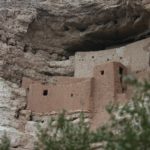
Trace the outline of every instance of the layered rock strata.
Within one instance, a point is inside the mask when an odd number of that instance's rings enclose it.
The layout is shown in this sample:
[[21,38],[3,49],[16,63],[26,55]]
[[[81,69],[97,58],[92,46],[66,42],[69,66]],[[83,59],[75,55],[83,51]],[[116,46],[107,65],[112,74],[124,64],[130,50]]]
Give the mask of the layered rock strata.
[[[0,75],[6,79],[19,84],[22,76],[27,76],[39,79],[45,80],[54,75],[62,75],[73,76],[73,67],[72,58],[68,59],[71,55],[73,56],[75,51],[83,51],[102,50],[110,46],[131,42],[149,36],[150,30],[150,13],[149,0],[93,0],[95,1],[87,0],[79,0],[75,1],[69,0],[26,0],[27,1],[19,0],[1,0],[0,3]],[[58,65],[55,66],[53,61],[58,61]],[[67,66],[61,65],[65,63]]]

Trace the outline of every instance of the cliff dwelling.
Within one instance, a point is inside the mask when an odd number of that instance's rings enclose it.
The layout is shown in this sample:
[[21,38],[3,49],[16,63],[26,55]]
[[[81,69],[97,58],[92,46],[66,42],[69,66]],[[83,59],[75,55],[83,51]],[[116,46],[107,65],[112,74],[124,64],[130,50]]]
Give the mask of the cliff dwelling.
[[68,111],[67,116],[73,123],[79,121],[79,115],[82,111],[86,117],[86,121],[90,124],[93,129],[106,122],[110,118],[104,109],[110,102],[117,103],[115,102],[123,103],[129,101],[132,96],[132,89],[124,83],[124,76],[129,75],[137,77],[140,80],[150,77],[150,0],[0,0],[0,137],[6,131],[12,140],[10,149],[15,150],[34,150],[33,145],[36,135],[37,124],[45,125],[52,117],[56,118],[60,111],[64,110]]
[[22,82],[22,87],[26,89],[27,93],[27,109],[28,109],[35,113],[40,113],[45,114],[53,112],[59,112],[63,110],[72,111],[80,110],[89,112],[92,119],[92,126],[98,126],[102,124],[108,120],[108,116],[104,108],[111,102],[124,102],[128,101],[131,96],[131,90],[125,85],[122,78],[128,74],[136,75],[139,78],[143,78],[147,76],[149,71],[149,51],[146,47],[145,51],[145,45],[149,45],[149,39],[140,41],[133,44],[129,44],[128,46],[119,48],[96,52],[77,52],[75,55],[75,66],[74,77],[69,77],[61,76],[55,77],[55,83],[43,83],[39,80],[36,80],[25,77],[23,77]]
[[[43,84],[38,81],[33,81],[27,78],[23,78],[22,87],[26,89],[28,93],[27,96],[27,109],[37,113],[49,113],[53,111],[58,112],[63,110],[72,111],[80,110],[84,111],[88,111],[91,113],[91,117],[94,118],[97,114],[101,114],[102,111],[106,113],[103,113],[103,117],[107,115],[105,109],[106,105],[111,101],[121,101],[119,100],[125,101],[127,100],[126,89],[125,85],[123,85],[123,77],[127,75],[127,68],[120,63],[116,62],[112,62],[104,64],[98,65],[93,69],[93,76],[89,78],[63,77],[58,77],[55,84]],[[99,118],[97,123],[102,123],[106,121]]]

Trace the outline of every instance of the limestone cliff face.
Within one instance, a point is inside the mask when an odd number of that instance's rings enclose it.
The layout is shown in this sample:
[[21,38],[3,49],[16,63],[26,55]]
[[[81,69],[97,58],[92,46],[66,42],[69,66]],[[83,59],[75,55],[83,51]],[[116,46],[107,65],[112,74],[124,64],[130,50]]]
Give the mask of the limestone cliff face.
[[[47,80],[47,77],[55,75],[73,75],[73,58],[68,58],[77,51],[102,50],[109,46],[129,42],[143,38],[149,35],[150,29],[150,1],[148,0],[92,0],[94,1],[88,0],[45,0],[0,0],[0,56],[1,60],[0,62],[1,76],[14,82],[19,82],[24,74],[25,75],[39,79]],[[70,60],[65,61],[66,59]]]
[[33,146],[33,141],[31,141],[35,135],[35,126],[36,122],[44,122],[41,118],[35,115],[31,121],[31,112],[25,110],[26,106],[26,92],[18,86],[23,76],[27,76],[36,79],[42,79],[40,80],[51,82],[52,77],[61,75],[68,76],[72,76],[74,73],[74,53],[77,51],[84,51],[103,50],[109,47],[127,43],[144,38],[150,35],[150,0],[0,0],[0,78],[0,104],[0,136],[6,130],[10,137],[12,137],[12,148],[20,150],[31,150]]
[[[33,142],[33,135],[28,134],[28,132],[25,132],[25,126],[27,122],[29,119],[30,113],[25,112],[27,113],[23,115],[22,114],[22,118],[19,119],[20,115],[22,109],[25,109],[26,105],[26,92],[25,90],[18,87],[18,85],[12,83],[4,80],[5,79],[0,78],[0,137],[6,132],[8,137],[11,138],[11,147],[19,150],[22,148],[25,148],[30,149],[34,146],[32,146]],[[31,140],[30,142],[28,139],[29,137]]]

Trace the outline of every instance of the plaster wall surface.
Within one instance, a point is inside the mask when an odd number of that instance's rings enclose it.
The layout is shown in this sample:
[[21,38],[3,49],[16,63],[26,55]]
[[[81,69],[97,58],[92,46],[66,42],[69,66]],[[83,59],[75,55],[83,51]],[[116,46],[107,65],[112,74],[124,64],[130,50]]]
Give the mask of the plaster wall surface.
[[55,78],[55,82],[53,83],[58,84],[76,84],[76,83],[88,80],[92,79],[90,78],[81,78],[67,77],[60,76]]
[[[105,109],[105,108],[109,103],[110,102],[114,102],[118,100],[118,94],[120,95],[119,99],[123,94],[124,96],[126,91],[121,90],[125,87],[121,81],[122,77],[127,73],[127,69],[120,63],[114,62],[112,63],[108,63],[101,65],[96,66],[94,69],[94,84],[93,95],[94,111],[92,123],[92,126],[93,128],[98,126],[104,123],[108,120],[109,117]],[[120,67],[122,72],[120,73]]]
[[149,38],[142,40],[119,48],[117,48],[101,51],[95,52],[77,52],[75,56],[75,77],[91,77],[93,72],[93,68],[97,65],[103,64],[104,63],[111,62],[115,61],[120,62],[128,68],[129,72],[134,72],[143,70],[147,70],[148,67],[149,69],[150,63],[150,38]]
[[[47,112],[56,111],[60,111],[64,109],[68,111],[73,110],[71,111],[78,110],[89,110],[90,106],[91,96],[91,79],[88,79],[81,82],[74,83],[50,85],[35,84],[31,84],[29,87],[28,102],[28,109],[32,110],[34,112],[43,112],[43,113]],[[47,92],[46,95],[43,95],[44,90],[45,91]]]
[[23,77],[22,82],[22,86],[23,88],[28,89],[30,85],[36,83],[40,83],[40,81],[33,80],[29,78],[25,77]]

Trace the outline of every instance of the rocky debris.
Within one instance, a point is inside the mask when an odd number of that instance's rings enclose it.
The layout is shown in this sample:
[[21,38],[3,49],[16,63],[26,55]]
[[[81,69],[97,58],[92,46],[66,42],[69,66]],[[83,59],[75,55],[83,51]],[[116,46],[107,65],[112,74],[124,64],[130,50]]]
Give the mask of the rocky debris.
[[37,132],[38,134],[38,126],[39,124],[37,122],[33,121],[28,121],[26,124],[25,129],[25,133],[29,133],[27,134],[32,135],[34,136],[35,139],[36,137]]
[[[48,114],[44,113],[38,113],[32,112],[32,121],[39,122],[43,123],[46,122],[51,118],[53,118],[55,120],[58,116],[59,113],[62,113],[60,112],[56,112],[46,113]],[[91,116],[90,117],[90,112],[81,110],[78,110],[70,112],[65,112],[66,118],[66,119],[70,121],[74,121],[80,118],[81,113],[84,113],[84,118],[88,120]]]
[[19,119],[26,121],[28,121],[32,120],[32,114],[31,110],[20,109],[20,110],[18,115]]

